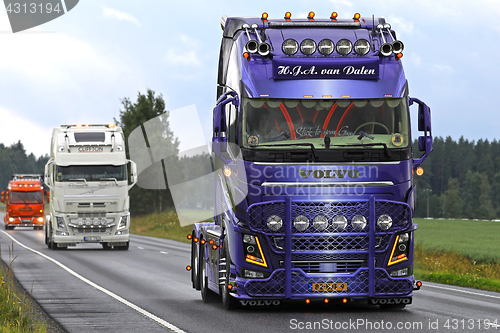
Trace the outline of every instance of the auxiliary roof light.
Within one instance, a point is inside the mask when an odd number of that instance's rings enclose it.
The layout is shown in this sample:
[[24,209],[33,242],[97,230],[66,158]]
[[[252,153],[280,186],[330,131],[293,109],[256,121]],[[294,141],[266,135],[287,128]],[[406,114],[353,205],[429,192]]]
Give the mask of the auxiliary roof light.
[[315,13],[312,11],[310,11],[307,18],[310,20],[313,20],[315,16]]
[[335,20],[337,19],[338,15],[338,13],[336,12],[332,12],[330,19]]
[[268,14],[269,13],[266,12],[262,13],[261,20],[265,20],[264,21],[268,19]]
[[334,42],[329,39],[324,39],[319,42],[318,47],[319,53],[325,56],[327,56],[334,52],[335,47]]
[[358,39],[354,45],[354,49],[357,54],[363,56],[367,54],[370,50],[370,46],[369,42],[365,39]]
[[352,49],[352,44],[349,40],[345,39],[341,39],[337,44],[336,48],[337,52],[338,53],[345,56],[351,53]]
[[353,19],[357,21],[358,20],[360,19],[361,15],[359,13],[355,13],[353,17]]
[[311,39],[306,39],[301,42],[300,47],[301,53],[302,53],[307,56],[309,56],[313,54],[316,50],[316,43]]
[[286,55],[291,56],[297,53],[299,46],[297,42],[293,39],[288,39],[284,41],[282,45],[282,50]]
[[286,12],[284,18],[284,19],[289,20],[290,20],[292,15],[291,12]]

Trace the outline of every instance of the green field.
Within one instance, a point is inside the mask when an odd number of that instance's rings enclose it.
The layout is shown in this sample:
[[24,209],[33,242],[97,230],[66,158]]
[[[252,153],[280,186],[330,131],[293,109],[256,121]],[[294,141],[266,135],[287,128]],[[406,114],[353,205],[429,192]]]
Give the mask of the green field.
[[444,251],[457,253],[466,256],[474,261],[482,263],[495,263],[500,264],[500,222],[486,221],[460,220],[431,220],[418,218],[413,221],[418,224],[418,229],[415,234],[415,238],[416,244],[420,244],[425,248],[431,248]]

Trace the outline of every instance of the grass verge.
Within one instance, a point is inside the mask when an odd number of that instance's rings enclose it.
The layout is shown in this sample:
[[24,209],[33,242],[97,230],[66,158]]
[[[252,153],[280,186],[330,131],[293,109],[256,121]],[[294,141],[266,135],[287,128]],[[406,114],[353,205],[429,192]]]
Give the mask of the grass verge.
[[14,284],[14,278],[11,266],[4,267],[3,265],[0,265],[0,275],[1,279],[0,286],[0,332],[4,333],[19,333],[30,332],[43,333],[47,332],[47,327],[44,321],[39,320],[33,311],[32,300],[25,293],[19,292],[20,288],[16,288]]

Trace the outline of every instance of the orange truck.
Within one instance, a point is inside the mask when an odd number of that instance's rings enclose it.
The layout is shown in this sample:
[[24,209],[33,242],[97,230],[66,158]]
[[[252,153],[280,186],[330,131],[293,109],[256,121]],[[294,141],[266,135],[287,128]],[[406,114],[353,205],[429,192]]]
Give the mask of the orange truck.
[[44,208],[45,196],[49,200],[48,193],[44,190],[42,182],[42,175],[36,174],[14,174],[8,185],[7,191],[2,191],[1,202],[6,204],[6,213],[4,217],[5,229],[7,230],[22,226],[27,227],[34,227],[35,230],[42,230],[44,225]]

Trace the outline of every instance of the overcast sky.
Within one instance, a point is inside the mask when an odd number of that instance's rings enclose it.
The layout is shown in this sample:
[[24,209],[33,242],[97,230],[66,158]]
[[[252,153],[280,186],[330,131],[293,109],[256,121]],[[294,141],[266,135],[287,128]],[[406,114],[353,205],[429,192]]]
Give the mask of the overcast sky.
[[292,17],[305,17],[310,10],[316,11],[316,18],[328,18],[332,11],[337,11],[340,18],[351,18],[356,11],[365,16],[384,16],[406,46],[403,61],[410,88],[410,96],[422,99],[432,108],[433,135],[458,139],[461,135],[470,140],[500,139],[500,114],[496,100],[499,95],[500,66],[497,61],[500,53],[500,21],[495,19],[500,13],[500,2],[496,0],[426,0],[412,1],[390,0],[380,1],[318,0],[296,1],[149,0],[139,1],[109,0],[82,0],[73,10],[55,20],[24,32],[12,34],[4,6],[0,10],[0,142],[9,145],[21,139],[28,151],[38,156],[49,152],[52,128],[64,124],[87,123],[109,123],[119,116],[120,100],[127,96],[135,101],[138,92],[145,93],[147,87],[164,96],[168,111],[195,104],[206,132],[210,132],[211,115],[215,100],[217,63],[221,36],[220,16],[260,16],[264,10],[273,18],[281,18],[287,10],[292,12]]

